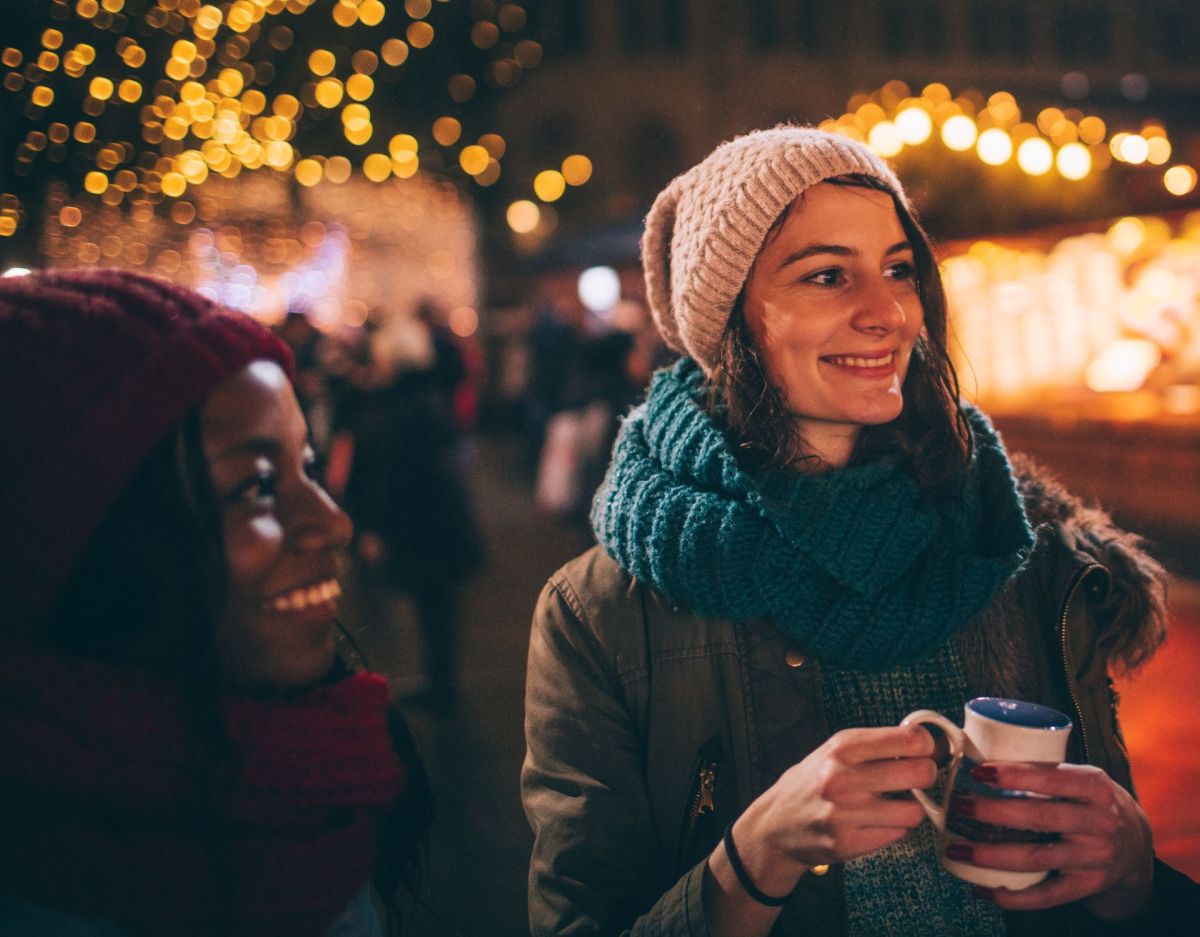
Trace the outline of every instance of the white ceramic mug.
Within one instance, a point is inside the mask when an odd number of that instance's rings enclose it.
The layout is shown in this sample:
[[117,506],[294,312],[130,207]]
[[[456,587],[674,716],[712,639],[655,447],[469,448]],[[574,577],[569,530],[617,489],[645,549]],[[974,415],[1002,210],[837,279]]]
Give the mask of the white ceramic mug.
[[1048,873],[1043,871],[1021,872],[991,869],[944,857],[945,846],[955,842],[1006,841],[1048,841],[1052,835],[1001,827],[946,813],[951,795],[1003,798],[1037,798],[1041,795],[982,784],[971,778],[971,768],[982,762],[1025,762],[1060,763],[1065,759],[1071,719],[1056,710],[1030,702],[981,696],[966,703],[963,729],[936,711],[919,709],[902,719],[901,726],[915,723],[936,725],[945,733],[951,749],[952,761],[942,803],[936,803],[923,789],[911,791],[938,831],[940,862],[947,871],[967,881],[987,887],[1020,890],[1042,881]]

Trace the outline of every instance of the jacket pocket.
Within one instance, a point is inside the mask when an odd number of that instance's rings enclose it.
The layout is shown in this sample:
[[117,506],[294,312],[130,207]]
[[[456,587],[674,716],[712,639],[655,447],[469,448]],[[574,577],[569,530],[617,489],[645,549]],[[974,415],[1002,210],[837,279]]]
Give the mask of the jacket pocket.
[[724,758],[720,734],[711,737],[698,749],[690,777],[690,782],[681,823],[675,863],[677,874],[689,868],[698,860],[697,849],[713,841],[713,828],[715,819],[717,782]]

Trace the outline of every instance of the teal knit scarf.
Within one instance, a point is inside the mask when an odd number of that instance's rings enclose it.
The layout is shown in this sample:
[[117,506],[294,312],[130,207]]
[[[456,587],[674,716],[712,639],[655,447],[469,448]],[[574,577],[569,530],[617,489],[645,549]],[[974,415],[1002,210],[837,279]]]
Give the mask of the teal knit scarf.
[[695,362],[685,359],[655,375],[647,401],[631,413],[620,430],[610,468],[593,504],[592,523],[599,542],[622,567],[697,614],[738,619],[768,617],[824,664],[875,671],[911,660],[936,647],[968,621],[1027,560],[1034,542],[1002,445],[983,413],[967,408],[976,452],[960,497],[935,504],[925,502],[912,476],[894,459],[825,473],[747,472],[738,463],[727,440],[702,407],[703,375]]

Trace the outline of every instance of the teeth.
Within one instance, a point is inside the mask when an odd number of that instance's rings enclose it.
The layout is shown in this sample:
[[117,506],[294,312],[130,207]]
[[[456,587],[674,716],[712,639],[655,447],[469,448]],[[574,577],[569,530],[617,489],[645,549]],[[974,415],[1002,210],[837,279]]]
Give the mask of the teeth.
[[828,359],[834,364],[847,366],[868,368],[873,367],[882,367],[892,362],[895,356],[893,352],[883,356],[875,358],[855,357],[835,357]]
[[272,609],[279,612],[298,611],[314,605],[330,601],[341,595],[341,590],[337,581],[332,579],[313,586],[298,589],[270,600],[269,604]]

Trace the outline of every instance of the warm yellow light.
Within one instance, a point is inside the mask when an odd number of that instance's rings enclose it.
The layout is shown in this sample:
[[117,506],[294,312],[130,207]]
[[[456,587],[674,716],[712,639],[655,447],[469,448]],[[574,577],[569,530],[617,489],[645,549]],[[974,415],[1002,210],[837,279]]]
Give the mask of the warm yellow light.
[[332,183],[339,184],[343,183],[348,180],[352,171],[352,166],[349,160],[342,156],[334,156],[329,159],[324,168],[324,173],[325,179]]
[[538,198],[546,202],[552,202],[558,200],[565,193],[566,183],[563,174],[555,170],[546,170],[538,173],[534,180],[533,187]]
[[432,6],[431,0],[406,0],[404,5],[406,14],[413,19],[423,19],[430,13]]
[[118,90],[118,94],[121,100],[127,103],[134,103],[140,99],[143,91],[141,84],[137,81],[133,79],[123,79]]
[[289,119],[295,119],[299,113],[300,109],[300,103],[298,99],[292,95],[288,94],[282,94],[275,98],[272,104],[272,110],[274,114],[285,117]]
[[360,129],[371,121],[371,117],[369,109],[364,105],[360,103],[353,103],[346,106],[342,112],[342,121],[347,130],[351,130]]
[[426,21],[417,21],[410,24],[406,32],[406,36],[409,43],[413,48],[422,49],[428,47],[433,41],[435,34],[434,28]]
[[204,156],[200,151],[190,150],[180,154],[177,160],[177,170],[183,175],[189,184],[198,185],[204,182],[208,176],[209,168]]
[[374,80],[366,74],[356,73],[348,78],[345,86],[346,92],[353,100],[362,102],[367,100],[372,96],[374,89]]
[[94,141],[96,134],[96,129],[94,125],[85,121],[77,123],[74,129],[74,136],[77,141],[85,144]]
[[868,144],[875,152],[884,157],[893,157],[900,153],[904,146],[904,142],[895,123],[887,120],[882,120],[872,126],[868,134]]
[[257,90],[252,89],[245,92],[241,99],[242,108],[245,113],[251,115],[256,115],[261,113],[264,109],[266,105],[266,99],[264,94]]
[[475,176],[481,173],[486,169],[491,158],[486,148],[480,145],[470,145],[463,148],[459,157],[461,167],[468,175]]
[[409,51],[408,46],[403,40],[396,38],[392,38],[385,41],[382,45],[381,50],[381,55],[387,65],[395,67],[404,63],[408,56]]
[[1091,146],[1102,142],[1107,131],[1105,123],[1101,118],[1094,116],[1083,117],[1078,126],[1078,130],[1081,141]]
[[344,128],[345,138],[352,144],[361,146],[369,142],[373,135],[373,125],[369,120],[364,124]]
[[1084,179],[1090,173],[1092,166],[1092,160],[1091,153],[1085,145],[1077,142],[1064,145],[1056,154],[1055,161],[1058,172],[1066,179],[1075,181]]
[[381,182],[391,177],[392,173],[392,160],[388,155],[379,153],[372,153],[365,158],[363,164],[364,175],[372,182]]
[[180,100],[189,104],[197,104],[206,99],[206,90],[204,86],[198,82],[194,81],[188,81],[180,88]]
[[337,107],[343,99],[343,85],[337,78],[327,77],[318,82],[315,89],[314,95],[318,103],[323,107],[330,109]]
[[589,158],[580,154],[573,154],[564,159],[562,165],[562,173],[566,182],[573,186],[580,186],[589,181],[593,172],[593,165]]
[[93,171],[86,174],[84,181],[84,188],[90,193],[94,195],[101,195],[108,187],[108,177],[104,172]]
[[80,43],[76,45],[74,52],[81,63],[85,65],[90,65],[95,61],[96,51],[92,45],[85,43]]
[[173,198],[181,196],[186,191],[187,183],[185,177],[181,174],[177,172],[169,172],[163,175],[161,184],[163,194]]
[[339,0],[332,13],[334,21],[340,26],[347,28],[354,25],[358,20],[358,8],[345,0]]
[[378,57],[373,51],[366,49],[360,49],[354,53],[351,59],[352,68],[358,73],[365,75],[371,75],[377,70],[379,61]]
[[43,85],[35,88],[31,94],[31,102],[35,105],[41,107],[48,107],[53,103],[55,95],[53,90],[47,86]]
[[108,100],[114,92],[114,86],[112,81],[106,77],[100,76],[93,78],[89,85],[89,92],[91,96],[99,100]]
[[267,143],[264,147],[264,157],[266,164],[275,169],[283,170],[291,166],[294,155],[293,147],[288,142],[280,140],[274,140]]
[[308,61],[309,69],[314,75],[321,76],[330,75],[336,64],[336,59],[333,53],[328,50],[322,49],[318,49],[311,53]]
[[164,67],[164,73],[170,78],[176,81],[182,81],[188,77],[190,73],[190,67],[189,63],[177,58],[171,58]]
[[215,32],[221,25],[223,18],[222,12],[218,7],[211,5],[207,5],[202,7],[197,13],[196,20],[197,25],[205,30]]
[[1142,387],[1150,373],[1161,362],[1161,350],[1155,343],[1145,340],[1130,339],[1111,342],[1087,367],[1085,378],[1088,388],[1097,392],[1136,391]]
[[[63,41],[63,36],[62,32],[56,29],[46,29],[42,35],[42,45],[45,49],[54,50],[61,48]],[[6,61],[5,64],[10,64]]]
[[76,227],[82,222],[82,212],[77,206],[67,205],[60,210],[59,217],[59,221],[62,226],[70,228]]
[[978,133],[976,125],[969,116],[958,114],[948,118],[942,126],[941,137],[944,144],[949,148],[956,151],[966,151],[972,148],[976,141]]
[[1164,186],[1169,193],[1176,196],[1183,196],[1191,193],[1197,187],[1197,172],[1192,166],[1180,164],[1167,169],[1163,177]]
[[1124,255],[1131,254],[1137,251],[1146,240],[1146,225],[1141,219],[1134,217],[1125,217],[1114,223],[1107,232],[1106,236],[1115,251]]
[[172,58],[176,58],[189,63],[197,57],[198,53],[197,46],[192,42],[188,40],[179,40],[174,43],[172,50]]
[[48,51],[43,51],[39,56],[37,62],[39,68],[45,72],[51,72],[58,68],[60,61],[59,57],[56,53]]
[[392,172],[398,178],[405,179],[410,178],[416,174],[419,168],[419,158],[415,152],[406,150],[393,155]]
[[434,138],[441,146],[450,146],[457,142],[461,134],[461,124],[457,119],[447,116],[435,119],[432,130]]
[[1160,136],[1155,136],[1147,141],[1148,150],[1147,155],[1147,162],[1156,165],[1165,165],[1169,160],[1172,152],[1172,148],[1168,139]]
[[240,70],[232,68],[226,68],[221,71],[217,80],[218,89],[223,96],[234,97],[240,94],[244,86],[244,76]]
[[998,128],[990,128],[981,133],[976,144],[976,150],[980,159],[987,164],[996,166],[1004,164],[1011,158],[1013,150],[1012,139],[1005,131]]
[[918,145],[925,142],[931,135],[933,126],[932,119],[928,111],[920,107],[913,106],[904,109],[896,115],[895,122],[900,139],[907,145]]
[[1054,164],[1054,153],[1049,143],[1041,137],[1032,137],[1023,141],[1017,149],[1017,162],[1022,171],[1029,175],[1038,176],[1046,174]]
[[506,219],[510,229],[519,234],[531,233],[537,226],[540,220],[540,209],[534,202],[527,200],[519,200],[510,204],[506,212]]
[[1150,150],[1148,141],[1142,136],[1135,134],[1128,134],[1120,144],[1119,158],[1133,165],[1138,165],[1146,161]]
[[400,153],[405,152],[417,153],[419,149],[419,145],[417,139],[411,135],[407,134],[397,134],[392,137],[389,143],[389,152],[394,156]]
[[358,9],[358,14],[360,22],[369,27],[377,26],[385,16],[386,9],[381,0],[363,0]]

